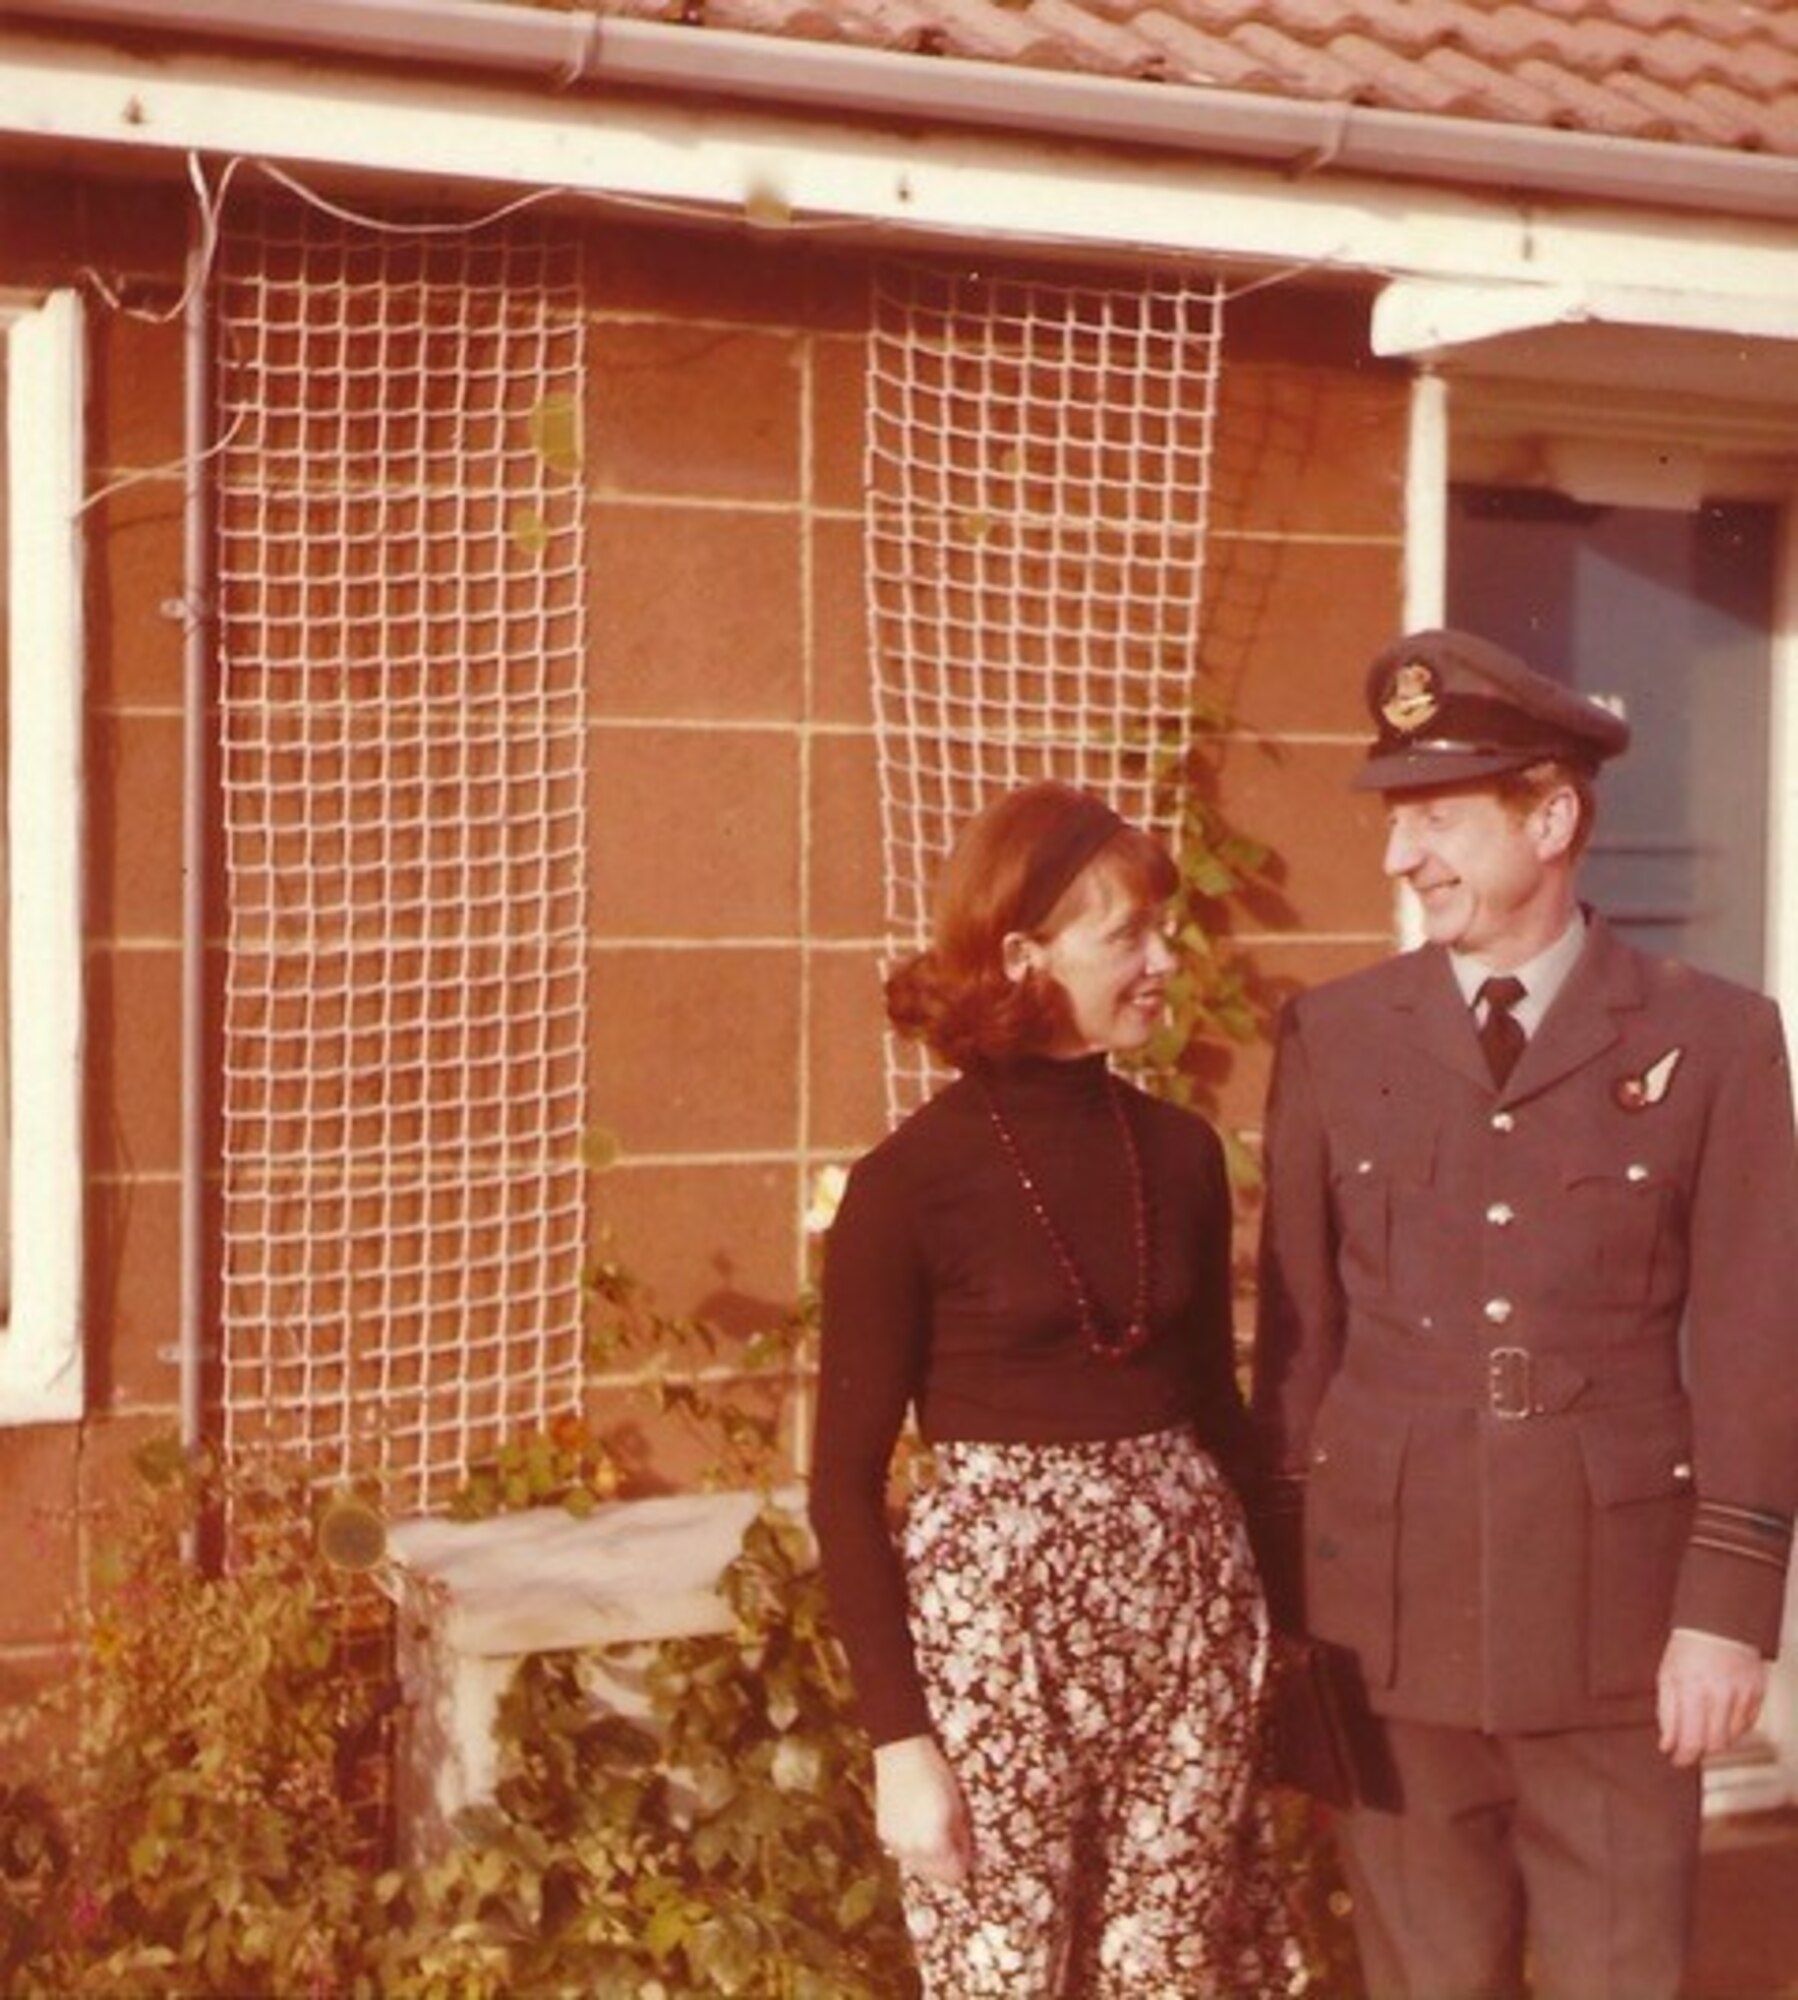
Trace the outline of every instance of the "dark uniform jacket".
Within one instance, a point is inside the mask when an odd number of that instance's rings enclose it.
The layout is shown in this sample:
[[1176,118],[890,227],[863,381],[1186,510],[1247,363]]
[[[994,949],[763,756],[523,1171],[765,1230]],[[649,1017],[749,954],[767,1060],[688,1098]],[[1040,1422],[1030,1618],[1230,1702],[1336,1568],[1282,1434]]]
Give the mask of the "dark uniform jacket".
[[1798,1476],[1798,1163],[1782,1028],[1773,1003],[1745,989],[1628,947],[1594,917],[1583,953],[1502,1091],[1493,1087],[1445,952],[1430,946],[1306,994],[1286,1011],[1271,1090],[1255,1402],[1293,1534],[1265,1537],[1275,1607],[1357,1652],[1376,1709],[1414,1720],[1511,1732],[1646,1720],[1669,1629],[1687,1625],[1776,1651]]

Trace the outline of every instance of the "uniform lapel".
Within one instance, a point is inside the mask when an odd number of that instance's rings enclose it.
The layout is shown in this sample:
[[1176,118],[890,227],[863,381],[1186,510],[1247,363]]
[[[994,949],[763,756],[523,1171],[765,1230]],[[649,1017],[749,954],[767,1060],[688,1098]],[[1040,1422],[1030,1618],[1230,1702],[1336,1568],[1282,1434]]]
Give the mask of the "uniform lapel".
[[1633,954],[1597,915],[1589,913],[1587,944],[1536,1033],[1531,1037],[1503,1094],[1510,1101],[1537,1094],[1603,1054],[1621,1038],[1616,1014],[1642,1004],[1641,972]]
[[1491,1079],[1471,1015],[1443,950],[1433,945],[1424,947],[1397,961],[1402,973],[1394,988],[1394,1007],[1409,1018],[1398,1025],[1399,1045],[1410,1053],[1435,1062],[1489,1091]]
[[[1505,1102],[1536,1094],[1604,1053],[1621,1038],[1615,1014],[1643,1004],[1640,969],[1634,955],[1595,913],[1588,912],[1588,938],[1584,949],[1501,1094]],[[1442,949],[1428,945],[1396,961],[1402,973],[1393,990],[1394,1009],[1406,1018],[1396,1026],[1403,1045],[1489,1091],[1493,1087],[1470,1012]]]

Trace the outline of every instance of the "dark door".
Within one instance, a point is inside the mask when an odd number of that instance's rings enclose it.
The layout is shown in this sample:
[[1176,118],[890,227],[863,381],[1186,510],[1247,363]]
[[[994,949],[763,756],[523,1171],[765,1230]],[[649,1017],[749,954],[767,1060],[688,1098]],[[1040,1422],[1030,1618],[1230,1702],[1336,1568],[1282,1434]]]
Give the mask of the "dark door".
[[1692,512],[1582,504],[1536,489],[1459,485],[1451,489],[1447,576],[1448,622],[1489,636],[1568,685],[1616,702],[1633,726],[1632,748],[1601,778],[1599,827],[1582,875],[1582,893],[1634,942],[1758,987],[1765,975],[1773,612],[1779,515],[1771,505],[1709,503]]

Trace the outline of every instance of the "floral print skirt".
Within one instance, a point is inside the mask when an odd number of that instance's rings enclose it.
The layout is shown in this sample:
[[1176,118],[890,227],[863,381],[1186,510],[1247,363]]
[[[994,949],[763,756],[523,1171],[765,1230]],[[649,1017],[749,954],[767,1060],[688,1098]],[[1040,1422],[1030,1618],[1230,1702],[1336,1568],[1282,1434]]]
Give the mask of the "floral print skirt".
[[1252,2000],[1304,1991],[1304,1969],[1278,1879],[1267,1810],[1254,1782],[1269,1642],[1264,1605],[1236,1497],[1194,1436],[1186,1430],[1074,1445],[939,1443],[909,1504],[902,1537],[915,1645],[937,1735],[969,1807],[975,1855],[971,1879],[955,1888],[905,1877],[906,1916],[927,2000]]

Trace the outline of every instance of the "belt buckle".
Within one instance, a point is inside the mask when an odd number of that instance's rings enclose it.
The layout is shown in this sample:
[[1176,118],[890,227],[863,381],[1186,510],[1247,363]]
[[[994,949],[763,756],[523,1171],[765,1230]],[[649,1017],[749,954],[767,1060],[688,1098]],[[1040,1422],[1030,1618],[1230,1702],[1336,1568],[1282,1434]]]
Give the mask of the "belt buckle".
[[1525,1419],[1536,1413],[1533,1380],[1532,1358],[1529,1350],[1515,1345],[1491,1349],[1487,1358],[1487,1403],[1490,1414],[1499,1419],[1509,1421]]

